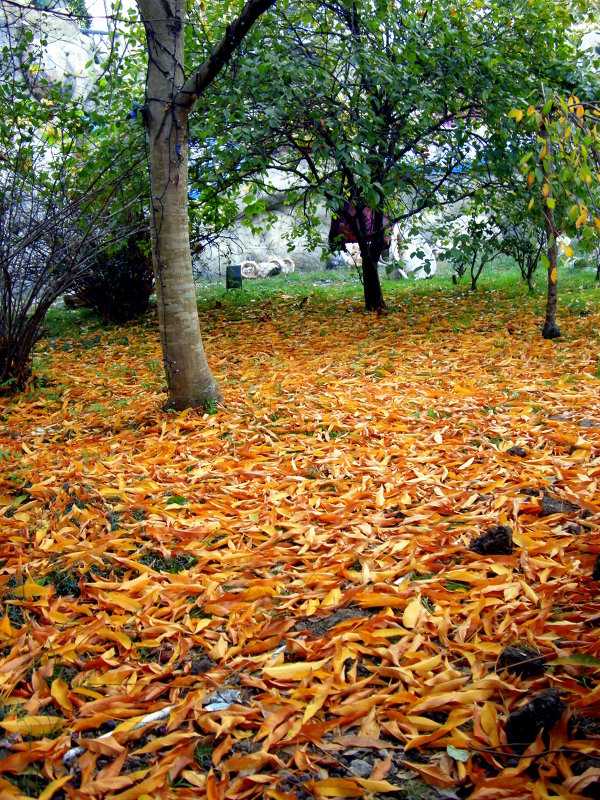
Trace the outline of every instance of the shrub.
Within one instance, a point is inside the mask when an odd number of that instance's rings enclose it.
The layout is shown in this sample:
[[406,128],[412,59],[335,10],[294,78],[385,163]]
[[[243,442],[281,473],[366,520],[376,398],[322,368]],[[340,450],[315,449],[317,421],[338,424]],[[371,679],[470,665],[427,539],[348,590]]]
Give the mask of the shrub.
[[139,231],[130,235],[118,250],[99,254],[92,261],[89,269],[78,281],[75,288],[75,294],[80,304],[95,311],[105,320],[120,323],[140,315],[147,311],[153,288],[153,278],[152,261],[149,251],[149,237],[145,231]]

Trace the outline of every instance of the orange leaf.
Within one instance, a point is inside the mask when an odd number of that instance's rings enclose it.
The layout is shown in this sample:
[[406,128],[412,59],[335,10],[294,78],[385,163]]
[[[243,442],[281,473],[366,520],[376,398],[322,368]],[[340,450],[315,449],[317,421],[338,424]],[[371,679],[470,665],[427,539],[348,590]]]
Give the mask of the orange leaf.
[[416,596],[405,608],[402,619],[404,627],[412,630],[415,628],[421,619],[425,612],[420,600],[420,596]]
[[314,698],[310,701],[305,710],[302,722],[305,723],[311,719],[323,705],[329,694],[333,680],[333,676],[327,680],[323,686],[316,691]]
[[263,675],[274,679],[283,680],[300,680],[323,667],[331,658],[325,658],[318,661],[312,662],[300,662],[263,668]]
[[10,733],[18,733],[24,735],[35,736],[43,736],[61,729],[66,724],[66,720],[62,717],[50,716],[49,715],[39,716],[32,715],[30,716],[25,716],[19,719],[5,719],[0,721],[0,725]]
[[358,783],[357,779],[337,778],[329,778],[327,779],[318,781],[313,784],[314,791],[324,797],[337,797],[341,798],[350,797],[362,797],[365,793]]
[[62,679],[56,678],[52,683],[50,692],[52,697],[55,699],[62,708],[69,712],[73,711],[73,706],[69,698],[69,687]]

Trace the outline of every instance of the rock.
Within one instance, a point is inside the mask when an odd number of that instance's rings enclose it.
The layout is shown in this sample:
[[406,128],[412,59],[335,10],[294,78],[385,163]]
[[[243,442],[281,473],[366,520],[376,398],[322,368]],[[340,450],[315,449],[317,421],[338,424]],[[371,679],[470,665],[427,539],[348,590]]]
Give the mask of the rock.
[[404,270],[397,266],[392,270],[389,276],[390,280],[396,281],[401,279],[408,279],[408,275]]
[[344,269],[348,266],[342,254],[338,252],[331,255],[327,261],[325,265],[325,269],[329,271],[334,270]]
[[600,581],[600,552],[596,558],[594,563],[594,567],[591,576],[592,580]]
[[98,54],[98,46],[93,36],[86,32],[58,6],[62,14],[43,13],[32,5],[14,3],[0,8],[0,51],[4,45],[11,46],[13,41],[26,44],[23,52],[18,51],[21,63],[26,64],[32,59],[31,67],[23,72],[33,95],[39,100],[58,88],[63,95],[76,100],[86,100],[94,89],[95,81],[100,73],[100,63],[107,53]]
[[434,252],[425,238],[420,233],[409,238],[404,238],[401,227],[397,223],[392,230],[390,249],[390,259],[394,262],[398,262],[403,265],[399,270],[400,274],[413,273],[416,279],[425,279],[433,276],[437,270],[437,264]]
[[600,428],[600,422],[595,421],[590,419],[582,419],[578,424],[579,427],[586,428]]
[[271,256],[265,261],[258,263],[251,260],[246,260],[241,263],[241,273],[243,278],[249,279],[262,278],[282,274],[292,274],[295,270],[295,265],[291,258],[279,258],[275,256]]
[[195,675],[202,675],[204,674],[214,667],[215,663],[210,657],[206,656],[201,656],[200,658],[194,659],[192,661],[190,672],[190,674]]
[[519,494],[520,494],[532,497],[539,497],[540,493],[541,493],[541,489],[534,487],[523,487],[519,490]]
[[485,533],[470,542],[469,549],[474,552],[481,555],[511,555],[513,550],[512,530],[507,526],[502,525],[500,526],[494,526]]
[[513,446],[506,451],[508,455],[523,458],[527,457],[527,451],[523,448],[519,446]]
[[359,622],[359,620],[369,617],[369,613],[365,610],[357,606],[351,606],[336,610],[325,616],[313,616],[309,618],[304,617],[295,624],[293,630],[297,632],[307,632],[310,636],[322,637],[340,623],[350,621]]
[[531,677],[537,675],[543,674],[546,666],[545,658],[538,653],[525,647],[507,646],[501,653],[498,658],[497,665],[497,671],[499,672],[505,669],[510,673],[524,677]]
[[213,711],[224,710],[233,704],[241,704],[243,700],[241,692],[237,690],[227,689],[221,689],[214,692],[210,695],[204,698],[202,702],[205,711]]
[[583,530],[581,526],[573,522],[569,522],[564,528],[566,532],[573,535],[577,535],[581,534],[582,530]]
[[548,493],[545,493],[542,499],[540,515],[542,517],[548,516],[554,514],[562,514],[567,515],[580,510],[579,506],[566,500],[562,500]]
[[[243,186],[236,200],[239,213],[236,222],[214,241],[210,241],[210,233],[200,226],[193,234],[193,238],[200,246],[193,253],[194,274],[200,279],[213,278],[224,274],[224,265],[231,263],[239,264],[247,260],[259,264],[270,259],[273,254],[290,253],[290,239],[293,235],[294,248],[292,256],[296,272],[323,270],[324,254],[330,255],[327,240],[330,222],[329,213],[323,205],[317,206],[315,213],[315,225],[311,227],[310,234],[295,235],[301,213],[295,208],[287,204],[288,191],[293,185],[292,179],[273,170],[269,170],[265,179],[266,189],[257,195],[257,200],[265,202],[265,212],[253,217],[251,226],[245,225],[244,197],[248,188]],[[204,152],[190,153],[190,159],[207,157]],[[219,155],[208,153],[212,159]],[[192,183],[191,192],[195,188]]]
[[350,761],[349,767],[353,774],[359,777],[363,778],[367,778],[371,773],[373,768],[371,764],[363,759],[357,759]]
[[553,687],[544,691],[539,695],[509,715],[505,724],[504,731],[509,745],[515,753],[523,753],[536,738],[540,731],[549,731],[560,719],[566,707],[560,697],[557,689]]

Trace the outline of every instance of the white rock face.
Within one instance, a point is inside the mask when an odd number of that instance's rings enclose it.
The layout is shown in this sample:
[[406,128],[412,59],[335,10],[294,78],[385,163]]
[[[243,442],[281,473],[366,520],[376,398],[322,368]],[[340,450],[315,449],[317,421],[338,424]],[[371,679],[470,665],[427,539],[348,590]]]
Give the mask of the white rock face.
[[584,34],[582,38],[581,44],[582,50],[589,50],[594,48],[600,45],[600,31],[596,30],[594,31],[590,31]]
[[398,265],[398,277],[407,277],[407,273],[412,273],[416,279],[424,279],[433,276],[437,270],[437,263],[433,250],[423,235],[417,234],[404,239],[401,228],[398,224],[393,227],[390,245],[390,259]]
[[[33,59],[25,76],[33,95],[40,100],[47,92],[44,82],[52,88],[60,88],[62,92],[76,100],[86,100],[93,87],[93,74],[86,65],[93,60],[98,48],[93,37],[82,30],[74,20],[33,8],[27,3],[18,1],[13,4],[0,6],[0,48],[6,45],[10,48],[27,31],[33,36],[27,47],[27,52]],[[57,3],[56,10],[64,14],[69,10]]]
[[[251,261],[258,264],[276,259],[290,259],[298,271],[310,271],[324,268],[324,260],[320,257],[328,251],[328,238],[330,219],[323,208],[318,211],[317,234],[323,244],[312,251],[306,235],[291,239],[296,220],[295,211],[277,198],[283,196],[286,186],[286,179],[274,171],[269,173],[268,180],[274,192],[264,196],[269,212],[253,218],[253,225],[259,232],[255,233],[247,226],[241,223],[226,232],[213,244],[194,257],[194,269],[196,274],[202,276],[224,275],[227,265]],[[240,217],[243,209],[243,193],[239,199]],[[274,221],[269,220],[269,216],[275,217]]]

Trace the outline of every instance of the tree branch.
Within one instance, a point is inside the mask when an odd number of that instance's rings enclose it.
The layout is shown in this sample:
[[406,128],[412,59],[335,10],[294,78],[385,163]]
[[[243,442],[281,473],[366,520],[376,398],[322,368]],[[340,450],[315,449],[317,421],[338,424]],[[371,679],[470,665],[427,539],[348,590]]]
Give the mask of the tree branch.
[[195,74],[188,78],[174,100],[174,104],[190,109],[198,98],[213,81],[228,62],[235,51],[258,18],[274,4],[276,0],[248,0],[237,19],[227,26],[225,34]]

